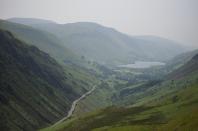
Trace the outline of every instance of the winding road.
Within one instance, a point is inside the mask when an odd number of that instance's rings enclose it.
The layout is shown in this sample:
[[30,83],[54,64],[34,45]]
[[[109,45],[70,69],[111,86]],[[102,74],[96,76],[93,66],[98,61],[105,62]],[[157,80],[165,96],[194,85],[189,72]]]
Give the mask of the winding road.
[[70,117],[73,113],[78,102],[83,99],[90,94],[95,90],[97,85],[94,85],[91,90],[90,90],[74,101],[73,102],[71,107],[69,111],[68,112],[67,116],[63,118],[54,124],[52,125],[54,126],[62,122]]

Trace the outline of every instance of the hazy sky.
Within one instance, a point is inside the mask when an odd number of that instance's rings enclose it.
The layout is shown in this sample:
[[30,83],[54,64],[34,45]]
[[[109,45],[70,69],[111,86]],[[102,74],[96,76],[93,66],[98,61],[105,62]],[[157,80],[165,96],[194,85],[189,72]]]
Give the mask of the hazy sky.
[[187,45],[193,45],[198,47],[198,0],[0,0],[0,18],[4,19],[12,17],[24,17],[39,18],[51,20],[55,21],[59,23],[64,23],[84,21],[96,22],[103,25],[107,26],[112,27],[122,32],[132,35],[156,35],[172,39]]

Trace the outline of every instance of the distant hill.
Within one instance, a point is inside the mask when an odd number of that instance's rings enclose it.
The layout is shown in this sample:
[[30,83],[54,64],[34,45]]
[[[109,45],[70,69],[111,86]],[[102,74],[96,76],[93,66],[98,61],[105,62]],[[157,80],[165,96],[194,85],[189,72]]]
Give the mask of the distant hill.
[[196,55],[197,53],[198,55],[198,49],[195,50],[186,52],[176,56],[172,59],[168,61],[165,68],[167,68],[169,70],[174,70],[180,67],[185,64],[192,59],[192,57]]
[[[29,26],[24,25],[10,22],[2,20],[0,20],[0,29],[11,31],[16,37],[25,42],[28,44],[33,45],[37,47],[43,51],[49,54],[59,62],[62,63],[83,63],[79,57],[74,53],[70,50],[66,48],[67,47],[61,45],[61,41],[54,35],[45,31],[42,31],[38,29],[33,28]],[[27,22],[31,21],[30,23],[34,23],[30,20],[27,21]],[[22,19],[22,20],[20,19],[20,21],[26,21]],[[39,22],[36,18],[35,21]],[[45,21],[42,23],[46,23]]]
[[[62,41],[63,46],[67,47],[79,55],[84,56],[88,58],[104,64],[109,64],[114,65],[126,63],[131,63],[137,60],[156,61],[166,61],[183,52],[187,51],[187,49],[173,41],[166,39],[158,37],[150,36],[144,36],[134,37],[119,32],[112,28],[105,27],[95,23],[87,22],[81,22],[65,24],[47,23],[42,22],[38,25],[39,21],[37,24],[31,24],[32,27],[36,28],[53,33],[55,35]],[[20,18],[11,21],[17,23],[26,24],[24,18],[22,23],[20,20]],[[26,19],[29,21],[30,19]]]
[[168,75],[169,80],[170,78],[173,79],[178,79],[182,78],[191,74],[194,74],[198,73],[198,52],[196,55],[191,58],[191,60],[190,60],[182,66]]
[[9,22],[21,23],[25,25],[41,24],[47,24],[54,23],[55,25],[55,22],[48,20],[39,19],[35,18],[27,18],[29,19],[25,18],[19,18],[21,19],[15,18],[11,18],[7,20],[11,21]]
[[10,32],[6,31],[0,30],[0,124],[1,122],[0,128],[2,131],[6,131],[10,130],[19,131],[24,130],[33,131],[37,129],[48,125],[58,120],[64,116],[69,109],[72,102],[78,97],[89,89],[90,85],[94,83],[94,78],[86,74],[81,73],[80,68],[70,67],[63,67],[57,63],[54,59],[34,46],[28,45],[22,41],[16,38]]

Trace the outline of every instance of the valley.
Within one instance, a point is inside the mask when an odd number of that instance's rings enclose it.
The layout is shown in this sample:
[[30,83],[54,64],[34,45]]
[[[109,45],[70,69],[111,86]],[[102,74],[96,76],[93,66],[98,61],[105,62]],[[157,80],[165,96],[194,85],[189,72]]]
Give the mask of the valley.
[[[77,109],[74,113],[74,116],[67,121],[63,122],[58,125],[44,129],[43,131],[63,131],[67,130],[74,131],[86,131],[90,130],[97,131],[128,131],[135,130],[139,131],[144,130],[148,131],[157,130],[161,131],[166,130],[171,130],[176,129],[182,131],[189,130],[196,131],[198,121],[197,116],[198,102],[197,104],[198,98],[196,94],[198,90],[198,73],[197,67],[198,62],[195,55],[192,60],[180,68],[183,69],[188,66],[188,68],[195,67],[193,72],[188,72],[188,75],[181,76],[181,78],[161,80],[160,81],[152,80],[140,81],[138,80],[136,84],[130,83],[130,84],[120,80],[119,81],[114,78],[110,78],[103,82],[103,86],[97,89],[99,90],[93,94],[91,94],[83,100],[77,105]],[[176,71],[171,74],[177,76]],[[112,86],[113,83],[117,85]]]
[[157,130],[158,131],[171,130],[186,131],[184,130],[196,131],[198,128],[198,99],[197,95],[198,91],[198,50],[186,48],[178,43],[171,40],[155,36],[129,36],[114,29],[90,22],[82,22],[63,24],[57,24],[56,22],[39,19],[23,18],[14,18],[6,20],[0,20],[0,101],[0,129],[3,131],[23,131],[21,130],[34,131],[36,130],[45,131],[149,131]]

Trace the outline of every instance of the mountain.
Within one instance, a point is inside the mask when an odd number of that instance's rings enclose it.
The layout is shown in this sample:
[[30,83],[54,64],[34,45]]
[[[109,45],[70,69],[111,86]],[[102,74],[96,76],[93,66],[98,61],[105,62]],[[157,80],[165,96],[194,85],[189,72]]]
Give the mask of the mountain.
[[165,65],[166,71],[166,72],[170,72],[177,69],[185,64],[190,61],[193,57],[194,56],[197,54],[198,54],[198,49],[195,50],[186,52],[179,55],[178,55],[172,59],[168,61],[167,62],[166,67]]
[[[154,36],[130,36],[119,32],[114,29],[102,26],[96,23],[84,22],[65,24],[59,24],[49,21],[33,19],[20,19],[17,18],[9,20],[13,22],[3,21],[0,22],[0,29],[12,31],[14,35],[6,31],[1,31],[0,43],[3,43],[0,52],[0,72],[1,76],[0,83],[0,121],[1,125],[0,129],[7,130],[34,130],[41,128],[45,131],[53,130],[64,131],[88,131],[92,130],[101,131],[116,131],[146,130],[150,131],[157,130],[189,130],[196,131],[198,123],[198,99],[197,95],[198,91],[198,56],[197,50],[185,53],[188,49],[170,40]],[[152,61],[160,61],[168,63],[165,68],[157,66],[147,69],[119,69],[113,70],[97,63],[116,66],[116,65],[134,62],[135,60]],[[71,116],[66,120],[51,125],[64,116],[75,99],[90,89],[98,80],[100,84],[94,90],[94,91],[78,102],[75,106]],[[87,61],[95,70],[79,66],[83,61]]]
[[146,56],[149,58],[156,59],[157,61],[161,61],[162,60],[167,62],[169,60],[180,54],[185,52],[189,50],[189,48],[184,46],[179,45],[177,42],[164,38],[159,37],[155,36],[137,36],[133,38],[135,43],[136,43],[141,46],[138,47],[141,48],[141,52],[143,53],[146,52],[145,55]]
[[[29,26],[14,23],[2,20],[0,20],[0,29],[7,30],[13,33],[16,37],[25,42],[28,44],[33,45],[37,47],[41,50],[49,54],[59,62],[61,63],[72,64],[72,63],[79,64],[83,63],[83,61],[74,53],[65,47],[60,44],[61,42],[56,36],[51,33],[45,32],[47,31],[42,31],[38,29],[33,28]],[[30,20],[26,22],[33,23],[34,23],[33,21],[29,22]],[[38,22],[37,18],[35,21]],[[26,21],[22,19],[21,21]],[[45,21],[42,23],[46,23]]]
[[24,130],[33,131],[37,129],[48,125],[62,118],[66,113],[69,109],[72,102],[78,97],[84,93],[96,82],[95,78],[88,73],[81,72],[81,70],[77,68],[73,67],[64,67],[60,65],[49,55],[36,47],[32,45],[29,45],[15,37],[14,35],[7,31],[0,30],[0,124],[0,130],[5,131],[11,130],[18,131]]
[[198,52],[196,55],[192,57],[190,61],[189,61],[185,64],[173,72],[169,74],[168,78],[175,79],[181,79],[183,77],[187,76],[191,74],[195,74],[198,73]]
[[[132,37],[128,35],[119,32],[112,28],[105,27],[95,23],[87,22],[81,22],[65,24],[49,23],[45,23],[41,21],[36,24],[28,24],[35,28],[50,32],[57,36],[62,42],[64,46],[70,49],[74,52],[81,56],[85,56],[87,58],[98,62],[104,64],[116,65],[126,63],[131,63],[137,60],[154,61],[166,61],[183,52],[187,51],[187,49],[173,41],[166,39],[158,37],[152,36],[144,36]],[[26,24],[25,19],[16,18],[14,19],[7,19],[11,21],[22,24]],[[26,20],[28,21],[32,20],[27,18]]]
[[29,19],[25,18],[19,18],[21,19],[15,18],[11,18],[7,20],[11,21],[9,22],[21,23],[25,25],[41,24],[48,24],[52,23],[50,24],[54,23],[55,25],[55,22],[48,20],[39,19],[35,18],[27,18]]

